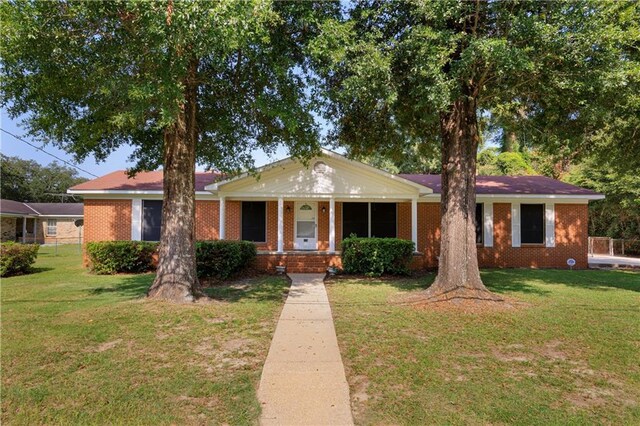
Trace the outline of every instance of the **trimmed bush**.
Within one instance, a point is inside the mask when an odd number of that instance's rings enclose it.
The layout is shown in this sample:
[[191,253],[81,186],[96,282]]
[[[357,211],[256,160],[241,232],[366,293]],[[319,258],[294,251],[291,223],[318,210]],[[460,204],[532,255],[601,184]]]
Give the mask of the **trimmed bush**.
[[199,277],[210,277],[226,279],[239,272],[252,264],[257,255],[256,245],[247,241],[216,240],[214,241],[198,241],[196,244],[197,273]]
[[414,242],[395,238],[366,238],[350,237],[342,240],[342,263],[344,272],[354,274],[365,274],[371,276],[380,276],[384,274],[399,275],[405,275],[409,273],[409,266],[412,260],[414,249]]
[[0,277],[28,273],[36,260],[39,248],[39,245],[35,244],[23,244],[12,242],[0,243]]
[[137,241],[102,241],[87,243],[86,250],[91,263],[91,270],[98,274],[135,273],[145,272],[154,269],[153,256],[157,252],[158,243]]

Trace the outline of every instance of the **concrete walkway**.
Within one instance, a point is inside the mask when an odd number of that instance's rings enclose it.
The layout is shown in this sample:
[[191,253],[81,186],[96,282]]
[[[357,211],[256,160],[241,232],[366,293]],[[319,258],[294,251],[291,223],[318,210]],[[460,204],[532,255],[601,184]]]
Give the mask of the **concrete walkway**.
[[335,333],[331,310],[321,274],[290,274],[292,285],[277,326],[264,367],[258,391],[258,398],[262,406],[262,413],[260,421],[261,425],[352,425],[353,421],[350,407],[349,388],[347,383]]
[[603,267],[620,268],[629,267],[640,268],[640,258],[634,257],[617,256],[603,255],[589,255],[588,262],[590,267]]

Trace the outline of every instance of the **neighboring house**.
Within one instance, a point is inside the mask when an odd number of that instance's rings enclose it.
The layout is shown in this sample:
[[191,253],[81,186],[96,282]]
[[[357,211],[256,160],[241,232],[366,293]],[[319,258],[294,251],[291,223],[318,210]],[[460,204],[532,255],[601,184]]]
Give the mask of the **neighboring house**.
[[1,241],[16,241],[30,243],[50,244],[57,243],[77,243],[82,242],[83,234],[83,203],[25,203],[1,199],[0,203]]
[[[285,159],[261,168],[259,178],[246,174],[227,179],[210,172],[198,172],[196,176],[196,237],[201,240],[224,239],[242,239],[255,242],[259,251],[258,266],[268,269],[285,264],[290,271],[321,271],[332,265],[340,266],[340,242],[353,233],[359,236],[396,237],[413,241],[417,247],[412,267],[437,267],[440,232],[440,175],[393,175],[323,149],[323,154],[309,162],[308,167],[292,159]],[[477,240],[480,265],[484,267],[567,267],[567,258],[575,258],[577,268],[587,268],[588,200],[603,199],[603,195],[542,176],[477,176]],[[131,179],[121,170],[71,188],[68,193],[83,195],[85,207],[85,240],[158,240],[160,235],[163,184],[161,171],[142,173]]]

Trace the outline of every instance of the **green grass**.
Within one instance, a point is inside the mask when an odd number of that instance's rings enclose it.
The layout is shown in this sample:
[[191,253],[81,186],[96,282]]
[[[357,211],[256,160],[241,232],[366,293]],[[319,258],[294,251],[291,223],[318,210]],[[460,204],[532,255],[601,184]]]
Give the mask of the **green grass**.
[[42,247],[33,274],[2,279],[2,354],[2,424],[249,424],[256,423],[260,410],[255,391],[287,287],[285,279],[269,277],[256,278],[229,286],[217,287],[209,292],[216,302],[208,304],[180,305],[148,301],[143,298],[154,274],[106,276],[92,275],[81,267],[81,259],[76,247],[58,247],[58,256],[54,256],[54,248]]
[[339,341],[350,385],[355,419],[360,424],[640,424],[640,273],[616,271],[493,270],[482,272],[483,280],[492,291],[527,303],[528,307],[504,312],[474,313],[437,309],[419,309],[390,303],[400,296],[426,288],[433,281],[434,275],[412,279],[370,280],[338,280],[328,286]]

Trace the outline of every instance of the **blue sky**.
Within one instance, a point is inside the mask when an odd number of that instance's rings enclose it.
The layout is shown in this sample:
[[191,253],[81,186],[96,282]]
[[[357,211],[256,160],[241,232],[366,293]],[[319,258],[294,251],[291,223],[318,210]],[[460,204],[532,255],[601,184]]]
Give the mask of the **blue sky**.
[[[0,152],[5,155],[36,161],[43,166],[57,160],[52,157],[22,142],[3,132],[0,132]],[[132,151],[129,146],[118,148],[105,162],[97,163],[92,157],[78,164],[79,167],[98,176],[103,175],[118,169],[123,169],[133,165],[127,160]],[[25,131],[20,125],[20,120],[12,120],[4,109],[0,109],[0,128],[21,137],[35,145],[42,147],[47,151],[67,161],[75,164],[72,156],[52,145],[43,145],[26,136]],[[287,157],[286,149],[279,148],[276,154],[271,157],[260,151],[254,152],[253,156],[257,167],[258,166]],[[94,177],[80,170],[79,175],[89,178]]]

